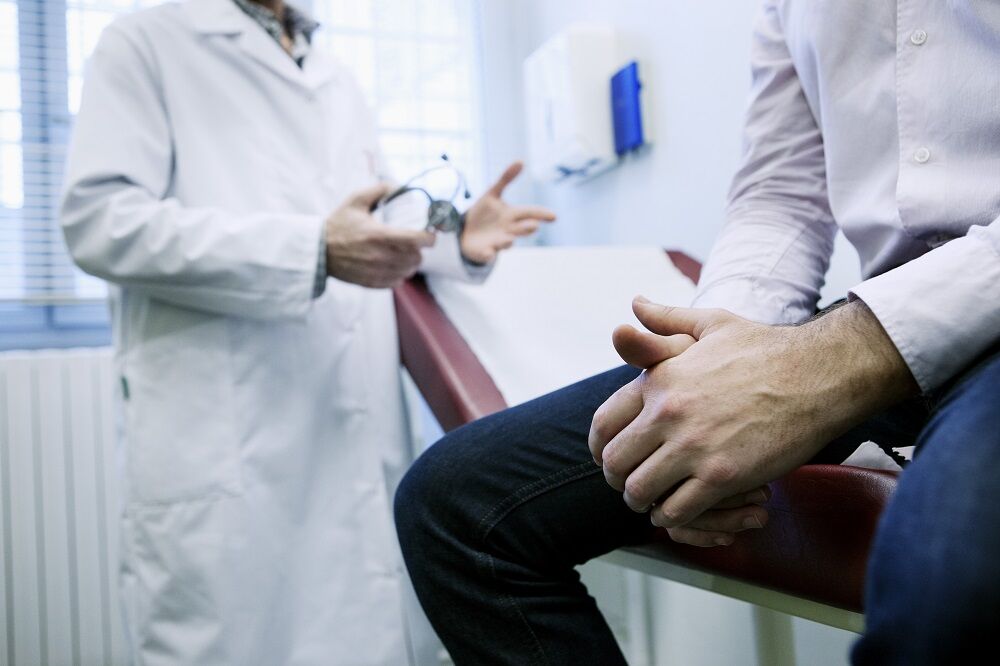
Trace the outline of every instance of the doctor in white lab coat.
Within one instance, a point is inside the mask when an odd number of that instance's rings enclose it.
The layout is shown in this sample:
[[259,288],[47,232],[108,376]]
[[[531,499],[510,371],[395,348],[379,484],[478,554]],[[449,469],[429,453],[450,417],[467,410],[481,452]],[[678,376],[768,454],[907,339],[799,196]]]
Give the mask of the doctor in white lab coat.
[[[380,224],[367,210],[388,188],[378,185],[380,160],[372,118],[355,83],[343,68],[313,50],[298,63],[291,56],[291,40],[278,42],[232,0],[187,0],[127,16],[106,29],[90,63],[68,169],[62,221],[70,252],[81,268],[112,283],[114,331],[123,407],[124,475],[121,588],[133,657],[140,664],[399,665],[409,662],[402,594],[406,583],[391,522],[390,498],[409,457],[392,297],[387,289],[419,268],[470,277],[454,235],[434,236]],[[553,215],[541,208],[507,206],[499,195],[520,168],[516,165],[469,212],[461,244],[467,258],[486,264],[516,236],[530,233]]]

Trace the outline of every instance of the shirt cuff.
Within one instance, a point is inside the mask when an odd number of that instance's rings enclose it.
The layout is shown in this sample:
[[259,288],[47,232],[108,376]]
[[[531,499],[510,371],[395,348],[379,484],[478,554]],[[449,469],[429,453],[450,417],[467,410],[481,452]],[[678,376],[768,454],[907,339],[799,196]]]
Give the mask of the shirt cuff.
[[800,292],[776,286],[769,289],[762,286],[758,278],[749,276],[735,276],[720,280],[708,285],[699,285],[699,289],[691,304],[694,308],[717,308],[726,310],[751,321],[771,325],[782,325],[798,323],[807,318],[814,309],[801,303]]
[[1000,334],[1000,258],[990,244],[970,231],[970,235],[955,240],[901,266],[865,281],[851,290],[850,297],[862,300],[875,315],[905,361],[922,390],[928,392],[940,387],[991,346]]

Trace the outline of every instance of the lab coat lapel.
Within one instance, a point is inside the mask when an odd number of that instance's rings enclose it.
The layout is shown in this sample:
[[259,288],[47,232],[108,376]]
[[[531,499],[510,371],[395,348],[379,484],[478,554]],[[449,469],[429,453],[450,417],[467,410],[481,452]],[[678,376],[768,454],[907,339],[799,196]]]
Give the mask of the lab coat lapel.
[[185,9],[192,26],[197,32],[208,35],[223,35],[236,38],[240,49],[252,60],[292,83],[310,90],[315,90],[332,79],[334,75],[334,68],[329,59],[314,51],[306,58],[304,69],[300,69],[293,60],[269,34],[249,17],[231,0],[188,0]]
[[328,83],[337,79],[337,65],[331,57],[315,48],[314,47],[304,61],[302,70],[307,87],[313,90],[317,90]]

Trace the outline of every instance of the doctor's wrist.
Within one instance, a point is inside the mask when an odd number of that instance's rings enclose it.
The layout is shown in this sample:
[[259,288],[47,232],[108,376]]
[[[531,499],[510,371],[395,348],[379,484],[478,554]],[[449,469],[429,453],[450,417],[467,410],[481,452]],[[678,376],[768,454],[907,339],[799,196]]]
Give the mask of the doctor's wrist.
[[468,211],[461,213],[460,224],[457,234],[458,243],[460,255],[463,263],[469,271],[475,271],[487,268],[492,264],[492,260],[482,261],[471,258],[466,251],[466,237],[465,235]]

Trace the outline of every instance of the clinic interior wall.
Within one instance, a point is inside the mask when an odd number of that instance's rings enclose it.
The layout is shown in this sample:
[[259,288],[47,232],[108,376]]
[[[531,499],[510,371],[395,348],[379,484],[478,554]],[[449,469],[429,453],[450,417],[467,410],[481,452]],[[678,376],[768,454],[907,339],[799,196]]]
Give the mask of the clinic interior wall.
[[[582,184],[521,184],[512,195],[532,198],[556,210],[561,220],[539,236],[542,244],[649,244],[682,249],[698,259],[705,259],[722,225],[727,192],[742,149],[740,131],[750,83],[749,57],[752,24],[760,3],[752,1],[705,0],[481,0],[484,135],[486,173],[496,173],[509,161],[526,154],[521,69],[522,60],[547,38],[573,22],[584,21],[615,25],[622,36],[624,54],[640,61],[652,146],[641,154],[627,158],[621,165]],[[828,276],[823,301],[839,298],[859,280],[858,257],[841,235]]]
[[[741,153],[740,130],[750,84],[749,55],[752,25],[758,2],[720,0],[480,0],[482,91],[485,173],[498,173],[510,160],[526,155],[521,70],[522,60],[550,36],[575,21],[595,21],[618,27],[629,54],[640,61],[653,144],[650,150],[585,183],[538,185],[524,177],[510,192],[515,199],[536,201],[553,208],[561,218],[538,241],[551,245],[644,244],[678,248],[704,260],[722,225],[727,190]],[[656,663],[747,664],[755,662],[750,609],[745,604],[658,580],[654,602],[656,656]],[[844,664],[852,634],[796,619],[795,646],[799,664]],[[824,291],[824,302],[841,296],[859,279],[857,255],[840,236]]]

